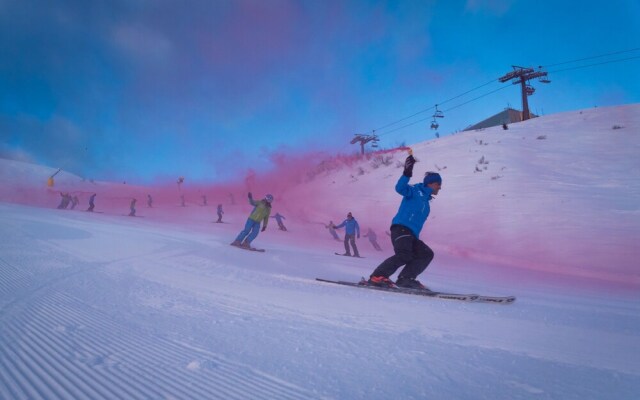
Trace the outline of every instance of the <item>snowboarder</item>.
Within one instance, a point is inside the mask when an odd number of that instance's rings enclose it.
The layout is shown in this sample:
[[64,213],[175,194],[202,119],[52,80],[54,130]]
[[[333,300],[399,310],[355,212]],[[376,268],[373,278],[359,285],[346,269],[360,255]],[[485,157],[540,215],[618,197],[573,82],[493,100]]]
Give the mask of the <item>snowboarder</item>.
[[153,200],[151,195],[149,193],[147,196],[147,204],[148,208],[152,208],[152,206]]
[[368,230],[364,237],[367,237],[374,248],[378,251],[382,251],[381,247],[380,246],[377,242],[377,236],[375,232],[370,228],[368,228]]
[[339,225],[335,226],[335,230],[344,227],[345,227],[345,233],[344,242],[345,252],[343,255],[347,256],[351,256],[351,252],[349,246],[349,242],[353,250],[353,257],[360,257],[356,244],[355,239],[356,233],[358,238],[360,238],[360,230],[358,222],[356,221],[351,212],[349,212],[346,219]]
[[135,216],[136,211],[135,207],[137,200],[138,199],[133,198],[130,203],[130,211],[129,216]]
[[275,216],[271,217],[271,218],[275,218],[279,227],[279,229],[283,231],[287,231],[287,229],[284,225],[282,221],[282,220],[286,219],[285,217],[278,213],[276,213]]
[[325,228],[327,228],[332,236],[336,241],[340,241],[341,240],[339,237],[339,236],[335,230],[335,226],[333,222],[334,221],[330,221],[329,224],[325,225]]
[[94,193],[90,196],[89,203],[89,208],[85,211],[93,212],[93,211],[95,207],[95,203],[94,203],[96,195],[98,194]]
[[218,220],[215,222],[220,223],[222,223],[222,215],[224,214],[222,206],[222,204],[218,204],[217,209]]
[[[239,234],[231,245],[250,249],[252,241],[257,237],[260,231],[265,232],[267,227],[270,213],[272,207],[273,197],[271,194],[267,194],[262,200],[256,201],[253,199],[251,191],[248,195],[249,202],[254,208],[247,220],[245,227]],[[260,224],[262,220],[262,229],[260,230]]]
[[[429,201],[438,194],[442,184],[442,178],[437,172],[426,172],[422,183],[409,185],[409,181],[412,176],[414,165],[416,161],[410,150],[410,154],[406,159],[403,172],[395,187],[396,192],[403,197],[397,213],[392,221],[391,229],[391,239],[395,254],[384,261],[373,271],[368,282],[371,285],[386,287],[399,287],[421,289],[427,289],[415,278],[427,268],[434,256],[434,252],[423,242],[418,238],[430,211]],[[401,271],[395,284],[389,279],[399,267],[404,266]]]

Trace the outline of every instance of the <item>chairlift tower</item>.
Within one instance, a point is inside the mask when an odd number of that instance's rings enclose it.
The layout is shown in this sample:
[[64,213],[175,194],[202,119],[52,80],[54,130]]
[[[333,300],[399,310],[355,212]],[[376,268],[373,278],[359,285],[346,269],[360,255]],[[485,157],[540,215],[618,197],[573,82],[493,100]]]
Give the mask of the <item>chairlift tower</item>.
[[537,71],[532,68],[528,68],[516,66],[511,66],[514,70],[499,78],[499,82],[503,83],[513,79],[513,84],[521,84],[522,107],[523,109],[522,121],[530,119],[530,113],[528,103],[528,96],[532,95],[535,91],[535,88],[529,84],[530,79],[539,78],[540,83],[551,83],[547,76],[549,74],[540,67]]
[[364,147],[366,143],[373,142],[371,147],[378,147],[377,141],[378,142],[379,141],[379,137],[375,134],[370,135],[360,134],[355,134],[353,139],[351,140],[350,144],[360,143],[361,149],[361,155],[364,155]]

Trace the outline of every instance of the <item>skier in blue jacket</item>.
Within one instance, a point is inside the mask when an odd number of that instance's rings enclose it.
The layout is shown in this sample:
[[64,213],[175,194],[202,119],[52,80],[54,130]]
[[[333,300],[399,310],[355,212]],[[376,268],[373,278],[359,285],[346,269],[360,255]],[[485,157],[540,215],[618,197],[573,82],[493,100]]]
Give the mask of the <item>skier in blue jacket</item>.
[[356,233],[358,238],[360,238],[360,228],[358,223],[353,216],[351,212],[349,212],[346,219],[340,224],[334,227],[334,229],[345,227],[345,233],[344,242],[345,252],[343,255],[347,256],[351,256],[349,245],[349,242],[353,248],[353,257],[360,257],[356,244],[355,239]]
[[[411,154],[406,158],[403,174],[399,179],[395,187],[396,192],[403,196],[398,212],[394,218],[390,229],[393,248],[395,254],[384,261],[373,271],[368,282],[372,285],[386,287],[400,287],[420,289],[427,289],[415,278],[425,270],[434,257],[434,252],[423,242],[418,238],[430,211],[429,201],[441,190],[442,178],[437,172],[427,172],[422,183],[409,185],[409,181],[412,176],[415,159]],[[389,278],[397,269],[404,265],[395,284]]]

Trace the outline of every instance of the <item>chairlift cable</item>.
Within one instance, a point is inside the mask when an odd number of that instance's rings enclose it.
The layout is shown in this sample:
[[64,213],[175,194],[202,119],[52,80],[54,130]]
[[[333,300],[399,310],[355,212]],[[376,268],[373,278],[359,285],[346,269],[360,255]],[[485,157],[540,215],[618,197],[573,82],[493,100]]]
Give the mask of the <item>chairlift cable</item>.
[[455,109],[484,97],[499,91],[511,87],[509,86],[503,86],[499,88],[486,93],[482,95],[452,107],[444,111],[448,112]]
[[[448,112],[455,109],[472,102],[480,99],[494,93],[499,91],[511,87],[509,86],[503,86],[499,88],[486,93],[475,98],[465,102],[452,107],[443,111]],[[402,129],[430,119],[432,116],[417,120],[413,122],[396,128],[382,134],[378,134],[378,136],[383,136]]]
[[608,53],[595,56],[587,57],[569,61],[552,64],[551,64],[539,67],[546,68],[561,65],[573,63],[581,61],[589,60],[597,58],[605,57],[613,55],[632,52],[640,50],[640,48],[633,48],[635,49],[631,49],[620,51]]
[[[376,129],[371,131],[379,131],[406,120],[415,117],[415,116],[435,108],[435,106],[431,106],[431,107],[421,110],[411,115],[401,119],[395,121]],[[497,81],[494,79],[458,95],[437,104],[441,105],[456,99],[490,84]],[[392,130],[395,131],[396,129]]]
[[550,73],[556,73],[561,72],[578,69],[585,68],[593,66],[602,65],[612,63],[627,61],[640,58],[640,54],[639,56],[630,57],[622,59],[612,60],[596,63],[584,65],[573,67],[557,70],[551,71],[548,72]]

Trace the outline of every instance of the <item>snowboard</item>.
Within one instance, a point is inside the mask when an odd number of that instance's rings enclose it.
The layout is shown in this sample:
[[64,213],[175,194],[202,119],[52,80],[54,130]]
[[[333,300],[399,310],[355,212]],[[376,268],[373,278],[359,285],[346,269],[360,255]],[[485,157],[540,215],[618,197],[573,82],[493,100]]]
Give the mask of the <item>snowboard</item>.
[[348,257],[353,258],[363,258],[365,257],[359,256],[355,256],[347,255],[340,253],[335,252],[334,254],[340,256]]
[[239,246],[233,245],[233,244],[230,246],[234,247],[247,251],[261,252],[265,252],[267,250],[263,249],[255,248],[251,247],[247,248]]

